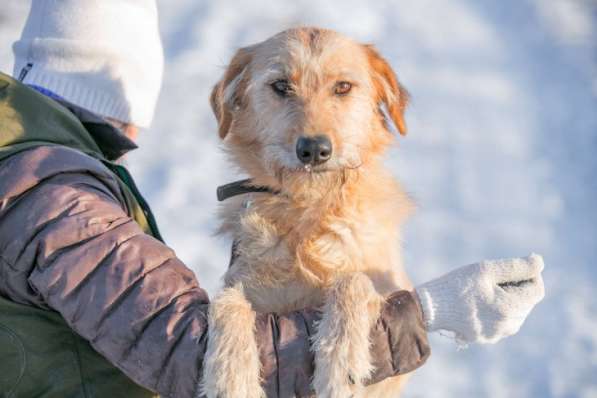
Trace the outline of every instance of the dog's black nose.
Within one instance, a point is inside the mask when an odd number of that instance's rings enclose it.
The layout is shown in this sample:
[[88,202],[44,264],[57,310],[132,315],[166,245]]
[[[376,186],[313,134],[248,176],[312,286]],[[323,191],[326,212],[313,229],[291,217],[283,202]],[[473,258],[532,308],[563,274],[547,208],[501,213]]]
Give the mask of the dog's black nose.
[[296,153],[298,158],[303,164],[314,165],[322,164],[331,158],[332,150],[332,145],[330,139],[324,135],[319,135],[311,137],[302,136],[297,140],[296,149]]

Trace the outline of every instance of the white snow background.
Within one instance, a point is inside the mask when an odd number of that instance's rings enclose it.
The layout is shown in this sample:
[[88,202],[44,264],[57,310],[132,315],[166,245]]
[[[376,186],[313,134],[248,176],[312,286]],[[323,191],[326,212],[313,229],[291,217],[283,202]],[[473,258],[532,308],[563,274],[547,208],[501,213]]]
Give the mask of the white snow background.
[[[216,186],[237,179],[219,150],[215,122],[208,105],[208,93],[236,48],[262,40],[282,29],[300,24],[316,25],[338,30],[364,42],[374,43],[391,63],[414,99],[406,117],[410,133],[389,154],[387,164],[418,202],[418,211],[407,225],[404,247],[408,271],[417,284],[460,266],[483,259],[542,253],[545,259],[546,298],[532,313],[519,333],[492,346],[472,346],[460,352],[449,338],[434,335],[431,339],[433,353],[427,364],[413,376],[404,397],[597,397],[597,302],[595,298],[597,246],[597,8],[595,0],[514,0],[492,1],[459,0],[353,1],[234,1],[160,0],[159,7],[167,63],[165,80],[153,128],[142,133],[139,150],[130,156],[130,168],[156,215],[166,240],[195,272],[203,286],[213,294],[228,263],[229,242],[212,236],[217,224],[214,216]],[[28,9],[29,0],[3,0],[0,9],[0,71],[12,72],[11,44],[18,36]]]

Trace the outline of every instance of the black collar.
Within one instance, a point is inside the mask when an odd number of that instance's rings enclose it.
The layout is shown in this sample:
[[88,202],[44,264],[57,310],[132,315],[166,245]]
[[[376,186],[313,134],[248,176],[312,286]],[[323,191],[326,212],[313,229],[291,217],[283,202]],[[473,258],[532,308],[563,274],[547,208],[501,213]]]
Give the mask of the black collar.
[[231,197],[247,193],[256,192],[278,194],[279,192],[268,187],[251,185],[252,179],[246,179],[234,182],[217,187],[217,197],[218,201],[222,201],[227,199]]

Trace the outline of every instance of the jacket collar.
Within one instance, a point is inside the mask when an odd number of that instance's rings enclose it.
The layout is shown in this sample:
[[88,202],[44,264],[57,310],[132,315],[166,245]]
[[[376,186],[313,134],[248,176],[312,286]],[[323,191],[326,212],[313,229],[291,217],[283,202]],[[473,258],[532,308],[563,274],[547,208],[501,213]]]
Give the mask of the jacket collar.
[[104,119],[91,112],[72,104],[65,100],[61,99],[56,99],[56,101],[65,107],[75,115],[90,134],[106,158],[111,161],[118,159],[130,151],[138,148],[138,146],[118,129],[110,124]]
[[0,133],[0,161],[14,153],[36,146],[45,144],[64,145],[81,151],[99,159],[115,160],[137,146],[118,130],[99,117],[64,101],[52,99],[19,82],[11,77],[0,72]]

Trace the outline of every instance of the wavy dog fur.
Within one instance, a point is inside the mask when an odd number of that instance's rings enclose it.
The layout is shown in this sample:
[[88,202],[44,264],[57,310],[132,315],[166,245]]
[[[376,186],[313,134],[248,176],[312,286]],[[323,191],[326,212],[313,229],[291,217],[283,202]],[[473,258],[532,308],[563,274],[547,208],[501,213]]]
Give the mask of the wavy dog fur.
[[[259,386],[259,366],[253,333],[254,312],[285,312],[308,307],[321,307],[323,312],[313,343],[316,364],[313,385],[318,397],[397,396],[405,378],[399,376],[366,388],[362,385],[373,369],[369,352],[369,329],[378,317],[385,296],[399,288],[412,289],[411,284],[402,267],[399,240],[399,227],[413,207],[400,185],[382,165],[382,155],[395,139],[387,124],[390,118],[402,135],[407,134],[403,114],[409,98],[390,66],[372,46],[360,44],[336,32],[315,28],[297,28],[282,32],[263,42],[238,50],[210,98],[224,147],[232,162],[253,179],[255,185],[268,186],[280,194],[254,193],[231,198],[221,207],[222,231],[236,241],[236,258],[224,278],[227,290],[214,300],[204,377],[203,390],[208,397],[260,397],[263,393]],[[332,157],[323,164],[306,168],[294,153],[298,137],[322,134],[329,138],[333,147]],[[281,80],[288,90],[282,94],[274,89]]]

